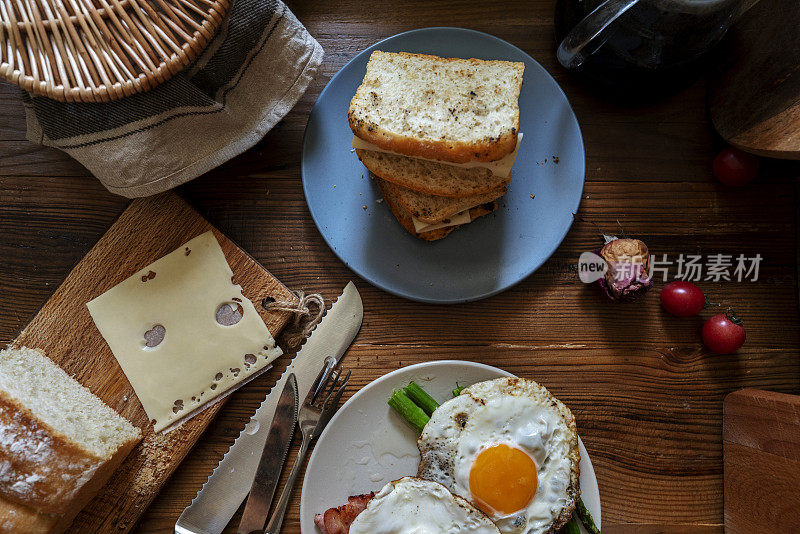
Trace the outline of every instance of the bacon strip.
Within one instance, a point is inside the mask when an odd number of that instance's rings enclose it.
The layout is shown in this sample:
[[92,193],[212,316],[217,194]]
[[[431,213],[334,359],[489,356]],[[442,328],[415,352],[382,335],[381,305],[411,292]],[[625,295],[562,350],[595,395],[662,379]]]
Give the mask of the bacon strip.
[[347,503],[341,506],[329,509],[322,514],[315,515],[315,523],[319,528],[323,534],[348,534],[351,525],[355,519],[366,507],[369,501],[374,497],[375,493],[373,492],[369,494],[350,496]]

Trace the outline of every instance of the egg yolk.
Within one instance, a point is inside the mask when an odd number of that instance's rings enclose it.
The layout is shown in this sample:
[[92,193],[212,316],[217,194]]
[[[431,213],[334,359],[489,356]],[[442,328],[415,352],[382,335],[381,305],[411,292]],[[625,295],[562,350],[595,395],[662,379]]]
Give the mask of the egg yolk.
[[510,514],[525,508],[535,495],[538,484],[538,479],[536,465],[530,456],[520,449],[511,447],[505,444],[499,444],[480,451],[471,468],[469,479],[470,492],[479,508],[489,515],[494,515],[499,512],[504,515]]

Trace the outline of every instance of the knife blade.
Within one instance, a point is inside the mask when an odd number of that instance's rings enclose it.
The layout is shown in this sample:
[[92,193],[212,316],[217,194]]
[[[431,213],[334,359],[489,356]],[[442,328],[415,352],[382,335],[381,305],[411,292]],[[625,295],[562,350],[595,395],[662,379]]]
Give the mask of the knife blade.
[[289,374],[295,373],[298,385],[298,397],[305,398],[324,362],[336,364],[349,346],[360,328],[363,317],[363,308],[360,296],[354,284],[349,282],[337,300],[316,328],[252,417],[249,431],[244,429],[192,502],[181,515],[175,525],[175,534],[220,534],[247,496],[259,459],[259,453],[263,450],[267,434],[278,399],[277,391],[282,391]]
[[294,374],[290,374],[278,402],[275,413],[247,500],[243,515],[238,528],[238,534],[262,533],[265,525],[274,494],[278,484],[283,467],[294,432],[297,417],[299,398],[297,392],[297,382]]

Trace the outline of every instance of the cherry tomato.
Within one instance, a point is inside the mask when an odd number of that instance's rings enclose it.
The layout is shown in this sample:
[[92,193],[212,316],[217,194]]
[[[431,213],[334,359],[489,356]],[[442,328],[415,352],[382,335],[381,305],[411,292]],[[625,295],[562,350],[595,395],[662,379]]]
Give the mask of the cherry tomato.
[[705,345],[713,352],[720,354],[729,354],[736,351],[744,344],[746,337],[746,332],[739,319],[730,312],[716,315],[708,319],[704,324],[702,330],[702,338]]
[[713,174],[723,184],[729,186],[742,186],[753,180],[758,174],[759,163],[757,157],[732,147],[727,147],[721,151],[715,158],[713,162]]
[[662,307],[669,313],[678,317],[688,317],[697,315],[705,306],[705,297],[701,289],[696,285],[687,281],[675,281],[665,285],[660,294],[660,299]]

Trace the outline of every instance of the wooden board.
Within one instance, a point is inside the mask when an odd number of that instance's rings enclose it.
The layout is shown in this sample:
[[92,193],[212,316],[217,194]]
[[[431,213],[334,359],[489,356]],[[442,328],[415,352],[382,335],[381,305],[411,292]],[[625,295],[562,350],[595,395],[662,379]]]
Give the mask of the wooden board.
[[289,318],[287,313],[266,313],[259,304],[267,295],[280,300],[292,300],[292,295],[284,285],[174,193],[169,193],[134,201],[74,269],[41,310],[16,338],[14,344],[42,349],[71,375],[144,432],[144,439],[131,453],[101,492],[74,521],[70,532],[127,532],[156,495],[165,481],[187,454],[224,403],[219,401],[169,434],[154,434],[145,412],[108,346],[95,326],[85,304],[142,268],[202,233],[212,229],[234,273],[234,281],[242,286],[244,295],[253,302],[273,335],[277,336]]
[[800,159],[800,58],[800,3],[789,0],[763,0],[745,13],[732,30],[727,42],[729,48],[726,52],[727,62],[711,81],[709,88],[710,115],[716,129],[727,142],[746,151],[765,156],[786,159]]
[[747,389],[728,394],[724,403],[723,439],[724,459],[724,507],[725,531],[729,534],[760,532],[800,532],[800,493],[797,488],[800,483],[800,396],[764,391]]

